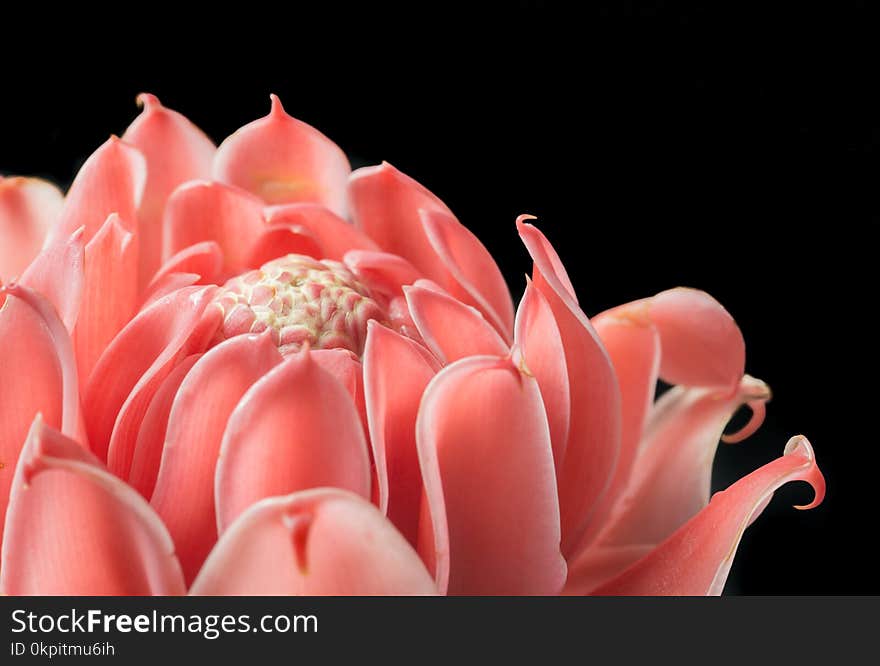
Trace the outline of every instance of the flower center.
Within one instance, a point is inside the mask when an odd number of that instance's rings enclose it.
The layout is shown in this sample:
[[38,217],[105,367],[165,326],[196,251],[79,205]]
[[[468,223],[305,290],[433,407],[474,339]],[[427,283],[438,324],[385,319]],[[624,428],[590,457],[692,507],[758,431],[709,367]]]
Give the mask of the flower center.
[[245,333],[258,333],[269,330],[282,353],[299,351],[306,342],[315,349],[345,348],[360,356],[363,350],[369,320],[376,319],[384,324],[388,317],[365,286],[341,263],[328,260],[319,261],[307,256],[291,254],[268,262],[260,268],[230,279],[216,298],[224,313],[224,320],[217,337],[217,342]]

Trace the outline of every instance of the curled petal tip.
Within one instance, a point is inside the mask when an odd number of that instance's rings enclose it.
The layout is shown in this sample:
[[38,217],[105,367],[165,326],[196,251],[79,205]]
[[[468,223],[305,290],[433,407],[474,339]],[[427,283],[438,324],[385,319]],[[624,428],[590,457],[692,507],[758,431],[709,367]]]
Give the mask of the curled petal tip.
[[518,229],[527,226],[533,226],[527,223],[530,220],[537,220],[537,217],[533,215],[524,213],[519,215],[516,220],[516,225]]
[[746,439],[757,431],[763,423],[766,415],[766,403],[773,397],[770,387],[762,381],[745,374],[738,386],[738,392],[745,405],[751,409],[752,414],[748,423],[737,431],[723,435],[721,439],[724,443],[731,444],[738,443]]
[[162,105],[158,97],[150,93],[144,93],[139,94],[136,99],[137,105],[147,111],[153,108],[162,108]]
[[808,505],[793,505],[796,510],[808,510],[819,506],[825,498],[826,484],[824,476],[816,463],[815,453],[811,444],[805,435],[796,435],[789,440],[784,449],[784,455],[797,455],[806,458],[809,469],[802,479],[812,486],[814,493],[814,498]]

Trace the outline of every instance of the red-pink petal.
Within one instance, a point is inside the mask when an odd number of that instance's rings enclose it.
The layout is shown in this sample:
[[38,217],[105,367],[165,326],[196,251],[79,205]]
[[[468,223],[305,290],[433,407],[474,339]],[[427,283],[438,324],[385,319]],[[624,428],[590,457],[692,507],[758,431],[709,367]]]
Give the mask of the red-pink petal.
[[160,467],[151,503],[166,524],[173,537],[187,583],[192,581],[217,538],[217,521],[215,516],[214,487],[215,472],[223,435],[230,415],[246,391],[259,379],[282,360],[269,335],[241,335],[224,342],[207,352],[188,373],[175,396],[168,419]]
[[52,226],[59,218],[63,204],[63,194],[55,185],[37,178],[13,177],[5,178],[0,175],[0,237],[3,241],[0,245],[0,278],[10,279],[19,276],[29,263],[37,256]]
[[233,274],[248,268],[248,255],[253,244],[261,235],[265,227],[262,201],[243,190],[218,183],[203,181],[193,181],[182,185],[173,192],[166,203],[163,220],[163,260],[168,260],[174,255],[192,245],[206,241],[215,241],[222,250],[226,267]]
[[69,331],[73,332],[79,316],[83,297],[84,279],[84,229],[79,229],[70,235],[59,237],[49,240],[46,246],[29,265],[20,279],[19,283],[43,294],[51,303]]
[[387,297],[391,297],[402,294],[402,287],[416,282],[421,276],[417,269],[405,259],[397,255],[379,251],[359,250],[351,250],[344,255],[344,263],[357,277],[368,285],[372,291],[377,292]]
[[132,234],[119,219],[118,215],[112,214],[85,248],[84,286],[79,316],[74,338],[80,377],[87,379],[102,352],[133,315],[137,304],[137,247],[134,243]]
[[561,261],[549,242],[538,229],[524,221],[528,216],[522,216],[516,221],[519,233],[534,262],[534,282],[548,301],[561,335],[569,378],[571,413],[568,441],[559,479],[559,492],[563,539],[562,550],[568,556],[577,546],[587,528],[593,512],[611,480],[619,452],[621,428],[621,396],[616,376],[609,357],[593,327],[572,296],[567,278],[559,269]]
[[265,228],[253,244],[246,260],[249,267],[257,268],[274,259],[289,254],[298,254],[320,259],[323,253],[320,245],[307,229],[293,225],[274,225]]
[[306,229],[321,247],[322,255],[316,258],[325,258],[340,261],[347,252],[355,250],[378,250],[377,244],[357,228],[323,206],[309,203],[295,203],[267,208],[265,212],[266,222],[270,224],[294,225]]
[[[173,367],[176,360],[199,351],[200,340],[191,340],[196,333],[205,334],[203,315],[215,314],[219,325],[220,309],[215,307],[208,308],[215,291],[214,287],[188,287],[169,294],[138,314],[114,339],[99,359],[88,381],[84,396],[87,427],[92,450],[102,459],[107,459],[112,434],[119,438],[112,468],[126,479],[140,421],[152,395]],[[113,429],[126,404],[137,409],[138,413],[131,413],[120,429]]]
[[250,388],[230,417],[225,432],[215,479],[215,492],[218,526],[221,533],[247,508],[260,499],[320,486],[345,488],[368,498],[370,494],[370,471],[368,453],[361,420],[347,388],[314,361],[306,350],[290,356]]
[[547,413],[556,470],[558,476],[564,458],[569,434],[570,410],[570,395],[568,375],[562,339],[548,302],[539,289],[529,280],[523,297],[516,314],[515,331],[515,341],[522,351],[528,370],[536,377]]
[[442,293],[419,287],[411,286],[404,289],[411,316],[421,336],[430,350],[444,363],[449,363],[468,356],[479,355],[507,355],[510,350],[496,330],[486,321],[478,310]]
[[170,537],[161,522],[143,498],[103,468],[98,460],[76,443],[46,426],[38,416],[32,427],[17,467],[6,523],[7,538],[3,545],[0,572],[0,591],[12,595],[172,595],[185,593],[184,583]]
[[425,388],[435,374],[435,370],[426,359],[416,343],[375,322],[370,322],[363,358],[365,390],[370,436],[377,472],[379,508],[412,544],[417,543],[422,486],[416,443],[415,424],[421,398]]
[[437,594],[430,576],[414,550],[377,509],[356,495],[332,488],[321,488],[263,500],[250,508],[226,531],[206,562],[191,590],[194,595],[424,595]]
[[277,96],[271,95],[271,111],[267,116],[246,125],[225,140],[218,149],[212,174],[216,180],[243,188],[253,193],[269,204],[308,202],[322,204],[338,215],[346,215],[346,182],[351,170],[347,158],[338,146],[313,127],[290,116],[285,112]]
[[141,151],[147,162],[147,176],[145,190],[138,210],[139,272],[139,286],[141,290],[150,281],[161,263],[162,241],[162,217],[166,201],[175,188],[186,181],[210,177],[215,150],[214,144],[204,133],[181,114],[164,107],[154,95],[144,93],[138,96],[138,103],[143,106],[143,111],[127,129],[122,139]]
[[512,338],[514,318],[514,310],[509,289],[496,263],[480,240],[453,216],[444,212],[428,209],[421,212],[420,217],[424,231],[432,247],[443,262],[451,277],[447,287],[453,296],[479,309],[483,315],[496,329],[508,344]]
[[78,173],[67,195],[59,222],[53,231],[52,238],[68,236],[81,227],[85,227],[85,243],[92,239],[111,213],[118,213],[122,221],[130,226],[129,231],[136,230],[137,212],[144,189],[147,176],[146,160],[140,151],[114,136],[97,149],[88,159]]
[[727,422],[741,405],[751,402],[765,402],[770,396],[769,388],[763,382],[746,375],[735,394],[730,397],[725,389],[675,387],[663,395],[652,408],[640,448],[634,461],[630,477],[600,539],[604,542],[616,545],[659,543],[705,506],[709,500],[712,465],[715,450]]
[[182,360],[161,383],[152,398],[142,420],[138,433],[128,481],[141,495],[148,499],[152,496],[164,449],[167,427],[171,409],[177,393],[187,375],[202,354],[192,354]]
[[810,505],[795,507],[805,509],[817,506],[824,497],[825,481],[816,463],[811,445],[804,436],[796,436],[787,443],[783,456],[744,477],[725,490],[715,494],[709,504],[645,557],[614,579],[596,590],[596,594],[619,595],[716,595],[722,592],[735,553],[744,531],[768,503],[777,489],[790,481],[806,481],[814,488],[815,496]]
[[[433,531],[432,550],[425,560],[435,562],[438,588],[451,594],[557,594],[563,586],[567,570],[560,551],[560,525],[555,473],[547,420],[536,379],[522,371],[517,349],[510,358],[478,356],[464,359],[442,369],[425,390],[417,421],[417,446]],[[420,541],[420,550],[429,545]]]

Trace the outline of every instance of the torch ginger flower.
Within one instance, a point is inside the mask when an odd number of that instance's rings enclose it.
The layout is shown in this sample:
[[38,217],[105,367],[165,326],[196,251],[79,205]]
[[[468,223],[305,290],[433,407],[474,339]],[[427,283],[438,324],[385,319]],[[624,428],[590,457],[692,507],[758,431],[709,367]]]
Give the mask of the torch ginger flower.
[[[706,293],[678,287],[588,318],[581,309],[561,259],[526,215],[517,220],[518,232],[535,265],[517,308],[491,255],[436,196],[389,164],[352,171],[343,152],[317,130],[288,116],[274,95],[269,115],[240,129],[218,147],[184,117],[143,94],[143,111],[122,137],[107,141],[85,163],[66,196],[42,180],[0,179],[0,376],[0,539],[0,591],[11,594],[720,594],[740,538],[782,484],[807,480],[821,503],[825,485],[806,437],[791,438],[783,455],[709,498],[713,454],[728,420],[744,404],[753,412],[748,426],[727,440],[741,440],[760,426],[770,391],[763,382],[745,374],[744,341],[731,315]],[[655,402],[658,378],[675,386]]]

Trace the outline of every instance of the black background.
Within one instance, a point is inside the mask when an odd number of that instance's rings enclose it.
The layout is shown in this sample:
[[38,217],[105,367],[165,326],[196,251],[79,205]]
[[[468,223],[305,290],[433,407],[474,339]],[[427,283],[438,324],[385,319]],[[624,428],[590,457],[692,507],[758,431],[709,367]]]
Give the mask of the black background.
[[76,31],[61,42],[42,32],[6,59],[0,93],[0,172],[42,175],[67,185],[83,159],[112,133],[121,133],[137,113],[135,94],[147,90],[192,119],[218,142],[241,125],[268,112],[268,93],[278,92],[289,113],[316,126],[338,143],[358,166],[386,159],[439,195],[494,253],[518,300],[529,263],[512,224],[517,214],[529,211],[558,248],[588,314],[680,284],[702,288],[716,296],[734,315],[747,338],[747,371],[767,381],[775,391],[763,429],[741,445],[721,447],[716,464],[716,489],[780,454],[789,436],[802,432],[811,439],[829,486],[825,505],[807,513],[789,508],[810,496],[807,487],[787,486],[745,537],[726,590],[731,594],[876,593],[880,590],[870,546],[878,523],[871,495],[874,460],[876,309],[874,286],[878,120],[876,61],[869,50],[878,22],[858,4],[789,15],[714,12],[664,3],[620,3],[566,16],[539,3],[520,3],[456,15],[404,5],[353,11],[340,3],[325,17],[295,9],[280,15],[260,5],[186,25],[173,12],[127,21],[91,34]]

